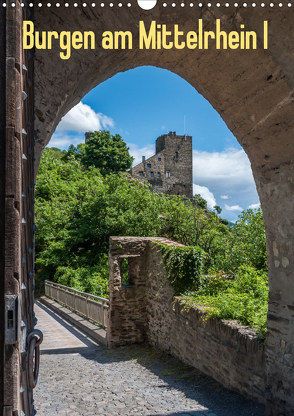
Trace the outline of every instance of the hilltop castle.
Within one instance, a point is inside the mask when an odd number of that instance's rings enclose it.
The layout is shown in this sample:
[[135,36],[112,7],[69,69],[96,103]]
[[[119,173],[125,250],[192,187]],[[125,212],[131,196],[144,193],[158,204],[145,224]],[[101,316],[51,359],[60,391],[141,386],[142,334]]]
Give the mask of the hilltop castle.
[[152,185],[151,189],[158,193],[163,193],[173,195],[181,195],[191,199],[193,195],[192,168],[192,136],[182,136],[176,135],[176,132],[169,132],[168,134],[158,137],[156,141],[156,153],[146,159],[142,155],[142,162],[132,168],[132,176],[137,179],[145,179]]

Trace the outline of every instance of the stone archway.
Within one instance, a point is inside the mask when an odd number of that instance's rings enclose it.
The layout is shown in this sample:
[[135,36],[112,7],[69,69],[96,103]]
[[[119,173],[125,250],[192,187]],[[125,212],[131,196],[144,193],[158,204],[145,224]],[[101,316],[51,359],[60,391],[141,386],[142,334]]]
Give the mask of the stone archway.
[[[36,50],[35,59],[35,111],[38,136],[35,152],[37,164],[44,147],[49,141],[60,119],[94,87],[119,72],[143,65],[152,65],[171,70],[186,80],[202,94],[218,112],[244,149],[250,160],[263,211],[267,237],[270,295],[268,319],[267,358],[267,415],[292,415],[294,408],[293,382],[294,342],[294,283],[293,276],[294,254],[294,219],[293,215],[294,193],[293,175],[294,157],[293,123],[294,95],[293,10],[286,8],[270,8],[268,4],[265,8],[239,7],[199,7],[195,4],[193,9],[187,6],[172,8],[170,3],[166,9],[161,2],[150,12],[143,11],[135,4],[128,8],[125,2],[120,9],[116,4],[112,9],[107,1],[104,9],[97,7],[58,8],[35,9],[35,30],[55,30],[59,32],[63,30],[94,30],[98,44],[95,50],[74,50],[69,61],[60,60],[58,47],[52,51]],[[182,31],[197,30],[199,19],[203,19],[205,30],[214,30],[216,19],[221,19],[222,31],[239,30],[241,23],[249,30],[254,30],[262,40],[263,20],[269,21],[269,49],[264,51],[260,44],[257,50],[217,50],[213,47],[207,50],[138,50],[138,21],[143,20],[148,27],[153,19],[159,24],[178,25]],[[105,30],[129,30],[134,34],[132,50],[102,50],[100,38]]]

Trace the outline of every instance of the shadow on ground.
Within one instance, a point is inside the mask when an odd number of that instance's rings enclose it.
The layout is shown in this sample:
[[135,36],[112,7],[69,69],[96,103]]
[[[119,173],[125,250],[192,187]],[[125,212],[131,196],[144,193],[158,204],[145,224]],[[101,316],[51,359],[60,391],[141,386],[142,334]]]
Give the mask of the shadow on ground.
[[[166,389],[176,389],[182,391],[187,397],[197,401],[203,406],[208,408],[213,416],[219,415],[224,416],[264,416],[264,406],[248,400],[239,394],[225,388],[212,378],[207,376],[195,368],[185,364],[179,360],[164,352],[156,350],[146,345],[133,345],[128,347],[123,347],[113,350],[108,350],[104,347],[103,353],[97,351],[94,353],[81,351],[85,358],[98,361],[101,363],[105,362],[126,361],[135,361],[151,372],[159,377],[162,381],[162,385],[156,386]],[[169,416],[182,415],[200,415],[204,413],[209,416],[211,414],[207,411],[194,411],[179,413],[168,413]],[[162,415],[157,413],[157,416],[166,416],[167,414]]]
[[[240,395],[225,388],[213,379],[205,375],[198,370],[185,364],[177,359],[166,353],[152,348],[146,345],[135,345],[119,348],[112,350],[107,350],[105,346],[88,339],[86,334],[82,339],[85,344],[85,348],[63,348],[47,350],[42,350],[41,354],[51,355],[53,359],[55,355],[79,354],[88,360],[96,362],[100,365],[123,362],[135,362],[142,366],[142,376],[137,378],[141,381],[146,380],[150,384],[148,373],[157,376],[161,381],[154,386],[158,389],[181,391],[188,398],[196,401],[207,410],[192,411],[173,413],[156,413],[157,416],[187,416],[192,415],[199,416],[203,414],[206,416],[264,416],[264,406],[250,401]],[[62,318],[43,305],[38,305],[53,317],[67,330],[81,339],[81,330],[76,330]],[[155,415],[151,410],[149,416]]]

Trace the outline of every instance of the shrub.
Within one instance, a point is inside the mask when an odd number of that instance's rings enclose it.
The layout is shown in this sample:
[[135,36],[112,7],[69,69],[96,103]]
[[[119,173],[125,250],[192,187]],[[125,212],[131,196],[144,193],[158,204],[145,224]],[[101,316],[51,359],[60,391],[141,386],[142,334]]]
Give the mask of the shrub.
[[163,258],[163,262],[167,273],[167,277],[173,288],[176,294],[184,293],[189,290],[193,290],[197,291],[201,286],[201,278],[205,253],[200,247],[188,246],[189,247],[170,246],[165,244],[159,243],[159,247]]
[[235,278],[229,278],[226,274],[222,273],[206,276],[202,279],[202,287],[197,291],[182,296],[182,299],[191,304],[195,304],[204,306],[207,318],[218,318],[232,320],[236,320],[241,324],[250,326],[258,331],[261,336],[266,335],[266,324],[268,305],[268,290],[267,273],[257,270],[250,266],[241,266],[239,269]]

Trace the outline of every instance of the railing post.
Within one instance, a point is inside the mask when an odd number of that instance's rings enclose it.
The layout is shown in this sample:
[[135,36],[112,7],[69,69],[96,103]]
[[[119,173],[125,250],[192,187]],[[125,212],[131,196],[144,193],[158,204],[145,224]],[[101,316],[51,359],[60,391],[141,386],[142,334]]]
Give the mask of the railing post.
[[74,291],[74,309],[75,313],[77,309],[76,306],[76,291]]
[[105,328],[105,324],[104,313],[104,307],[105,301],[102,300],[102,324],[103,328]]
[[87,294],[86,299],[86,316],[89,320],[89,316],[88,303],[89,297]]

